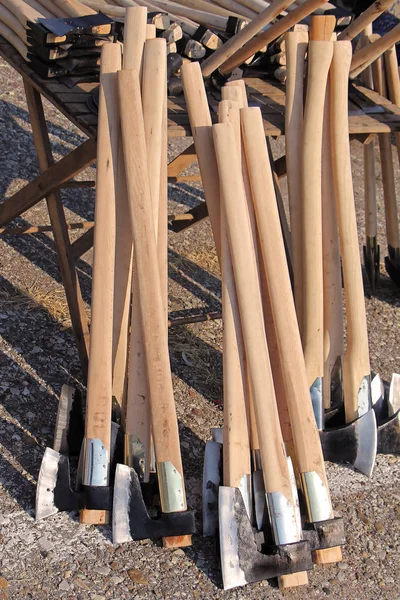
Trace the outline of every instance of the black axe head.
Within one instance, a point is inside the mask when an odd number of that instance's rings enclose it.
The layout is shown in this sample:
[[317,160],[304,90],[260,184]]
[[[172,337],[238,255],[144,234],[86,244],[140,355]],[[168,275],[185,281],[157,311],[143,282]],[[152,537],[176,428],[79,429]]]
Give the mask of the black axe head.
[[382,381],[379,375],[375,375],[371,384],[371,392],[373,408],[376,415],[378,427],[378,453],[383,454],[400,454],[400,375],[393,373],[390,386]]
[[319,432],[324,458],[327,461],[338,463],[347,463],[366,475],[370,476],[374,467],[377,449],[377,427],[375,413],[372,409],[352,423]]

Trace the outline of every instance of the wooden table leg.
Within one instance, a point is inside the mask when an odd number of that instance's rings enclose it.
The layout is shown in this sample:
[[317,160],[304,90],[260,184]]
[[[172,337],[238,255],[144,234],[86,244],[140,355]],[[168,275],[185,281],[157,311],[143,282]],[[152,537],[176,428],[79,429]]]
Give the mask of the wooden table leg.
[[[53,191],[47,196],[46,201],[53,232],[59,266],[69,308],[73,330],[75,335],[79,356],[84,374],[86,379],[87,372],[89,345],[89,329],[74,259],[68,234],[64,211],[59,191]],[[40,172],[44,171],[54,162],[40,94],[24,79],[24,86],[35,146],[37,152]]]

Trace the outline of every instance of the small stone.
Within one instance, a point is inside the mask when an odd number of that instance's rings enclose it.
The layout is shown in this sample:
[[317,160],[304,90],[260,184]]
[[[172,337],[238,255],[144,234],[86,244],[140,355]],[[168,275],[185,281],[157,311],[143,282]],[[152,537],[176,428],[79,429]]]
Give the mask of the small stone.
[[98,596],[97,594],[93,596],[92,599],[93,600],[105,600],[105,596],[99,595]]
[[326,587],[323,587],[322,590],[326,595],[329,595],[330,593],[330,589]]
[[54,547],[53,543],[47,538],[47,537],[43,536],[38,540],[39,551],[43,554],[47,555]]
[[32,412],[28,411],[26,414],[26,418],[29,420],[33,419],[35,418],[35,414]]
[[114,570],[118,570],[118,563],[114,561],[110,563],[110,567]]
[[30,391],[26,386],[22,392],[22,395],[26,396],[30,395]]
[[173,552],[173,554],[176,556],[186,556],[185,551],[181,549],[178,549]]
[[340,562],[342,563],[338,563],[338,568],[342,570],[345,570],[349,568],[349,567],[348,563],[344,562]]
[[363,551],[362,554],[362,558],[367,559],[368,557],[368,553],[365,551]]
[[148,579],[147,575],[143,574],[140,570],[136,569],[128,569],[128,574],[130,578],[134,583],[139,584],[148,584]]
[[64,578],[67,579],[71,577],[72,571],[73,570],[68,570],[64,572]]
[[382,521],[376,521],[374,524],[376,531],[380,532],[384,531],[385,527],[384,522]]
[[86,582],[79,578],[76,578],[74,581],[74,585],[78,586],[80,588],[85,590],[89,590],[90,589],[88,584]]
[[107,576],[110,572],[111,571],[110,567],[106,566],[100,566],[95,568],[94,567],[94,572],[101,575]]
[[61,591],[68,591],[70,590],[70,586],[67,581],[63,580],[59,585],[59,588],[57,588]]
[[5,578],[1,577],[0,578],[0,589],[7,589],[8,587],[8,582]]
[[118,585],[123,582],[123,578],[119,576],[116,575],[110,578],[112,579],[110,580],[113,585]]
[[337,579],[340,581],[344,581],[346,579],[347,575],[342,571],[340,571],[337,576]]

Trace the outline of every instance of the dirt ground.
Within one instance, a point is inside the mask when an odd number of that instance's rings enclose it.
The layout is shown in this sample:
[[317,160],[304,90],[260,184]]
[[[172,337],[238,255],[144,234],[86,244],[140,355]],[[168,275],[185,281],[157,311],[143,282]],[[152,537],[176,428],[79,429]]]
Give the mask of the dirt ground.
[[[303,600],[328,596],[339,600],[395,600],[400,598],[399,583],[400,508],[399,497],[400,458],[379,455],[371,480],[344,466],[326,464],[335,510],[344,517],[347,537],[343,563],[312,570],[308,587],[279,592],[274,582],[265,582],[226,592],[222,590],[219,560],[214,541],[195,534],[192,548],[169,551],[152,541],[112,546],[110,528],[81,526],[74,514],[63,513],[37,523],[34,519],[35,487],[44,449],[52,443],[58,399],[63,382],[82,389],[82,378],[57,265],[52,235],[44,234],[32,236],[0,237],[0,598],[47,600],[160,599],[237,599],[282,598]],[[221,425],[221,322],[176,327],[170,331],[170,351],[189,506],[195,512],[200,531],[202,461],[205,441],[210,438],[210,427]],[[219,270],[208,221],[182,234],[169,236],[169,309],[172,316],[181,316],[186,309],[220,310]],[[7,64],[0,60],[0,195],[8,197],[39,172],[20,78]],[[380,169],[377,165],[379,237],[381,248],[381,286],[375,298],[369,298],[369,285],[365,284],[372,369],[387,379],[400,367],[400,300],[399,291],[385,274],[383,262],[386,248]],[[54,152],[57,159],[83,141],[83,135],[49,104],[45,104]],[[94,220],[94,191],[87,189],[62,192],[68,221]],[[355,190],[361,243],[364,238],[362,147],[358,142],[352,145]],[[202,196],[199,186],[170,185],[170,212],[182,211],[198,203]],[[92,252],[88,252],[78,262],[79,276],[89,313]],[[44,201],[17,219],[19,225],[49,223]],[[171,157],[190,140],[173,140],[170,144]],[[283,153],[283,140],[273,143],[276,156]],[[95,176],[93,168],[79,176],[85,179]],[[400,175],[395,154],[397,188]]]

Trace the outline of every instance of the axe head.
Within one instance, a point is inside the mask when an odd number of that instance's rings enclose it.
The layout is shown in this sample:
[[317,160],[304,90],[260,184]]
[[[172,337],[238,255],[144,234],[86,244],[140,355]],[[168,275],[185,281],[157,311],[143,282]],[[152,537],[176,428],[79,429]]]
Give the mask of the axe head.
[[117,464],[114,487],[113,516],[112,520],[113,528],[113,543],[120,543],[135,540],[160,538],[174,536],[180,537],[195,533],[195,527],[194,512],[186,510],[181,512],[162,513],[158,518],[151,518],[148,512],[144,501],[142,488],[136,470],[125,465]]
[[78,456],[80,451],[84,435],[84,424],[82,404],[82,398],[79,391],[68,385],[63,384],[58,405],[56,423],[54,436],[53,449],[62,454],[70,456]]
[[359,471],[368,476],[372,473],[375,462],[377,449],[377,427],[375,413],[372,408],[362,416],[352,423],[320,432],[320,437],[324,458],[327,461],[338,463],[346,463],[350,464]]
[[309,543],[304,541],[269,547],[270,553],[266,555],[266,541],[263,532],[258,532],[252,528],[241,492],[236,488],[221,486],[219,490],[219,525],[221,564],[224,590],[246,585],[248,583],[264,580],[290,573],[312,569],[312,563]]
[[35,516],[37,521],[46,517],[56,514],[59,510],[55,503],[54,492],[58,478],[59,465],[63,455],[50,448],[46,448],[42,461],[37,484],[36,493],[36,507]]

